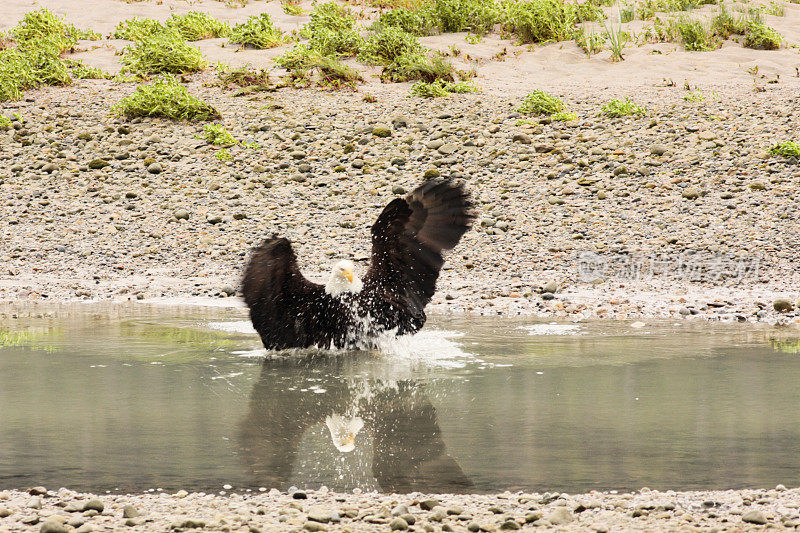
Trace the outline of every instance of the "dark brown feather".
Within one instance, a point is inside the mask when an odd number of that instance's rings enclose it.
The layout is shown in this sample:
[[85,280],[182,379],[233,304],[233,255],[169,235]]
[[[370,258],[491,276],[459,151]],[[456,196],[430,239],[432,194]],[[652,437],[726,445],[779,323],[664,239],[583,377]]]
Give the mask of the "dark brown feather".
[[404,199],[395,199],[387,205],[372,227],[372,246],[371,265],[363,281],[363,289],[358,293],[333,297],[326,293],[323,286],[309,281],[301,273],[290,243],[286,238],[272,237],[254,250],[246,269],[243,281],[243,292],[254,325],[267,349],[282,349],[296,347],[365,347],[371,339],[384,331],[393,331],[399,335],[417,332],[426,321],[424,309],[434,294],[439,273],[444,262],[443,252],[452,249],[471,225],[474,219],[470,202],[463,186],[439,179],[422,184]]

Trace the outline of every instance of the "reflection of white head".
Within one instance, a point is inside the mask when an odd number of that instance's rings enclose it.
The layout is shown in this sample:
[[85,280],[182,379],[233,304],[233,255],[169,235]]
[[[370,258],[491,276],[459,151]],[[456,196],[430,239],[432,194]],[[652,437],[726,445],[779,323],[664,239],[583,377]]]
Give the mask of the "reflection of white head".
[[360,417],[355,417],[351,419],[347,419],[338,414],[334,414],[327,417],[325,422],[330,432],[334,446],[341,452],[352,452],[355,448],[355,437],[359,431],[363,428],[364,422]]
[[325,287],[325,291],[332,296],[338,296],[346,292],[356,293],[360,291],[363,285],[361,280],[355,274],[355,266],[350,260],[343,260],[336,263],[334,266],[329,279]]

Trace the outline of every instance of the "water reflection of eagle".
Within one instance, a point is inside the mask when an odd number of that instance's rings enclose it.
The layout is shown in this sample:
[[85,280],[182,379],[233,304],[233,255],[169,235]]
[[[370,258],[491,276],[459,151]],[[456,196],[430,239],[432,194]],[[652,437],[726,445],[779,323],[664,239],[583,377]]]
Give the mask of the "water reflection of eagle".
[[[450,493],[471,492],[473,485],[456,462],[447,452],[437,420],[436,410],[427,397],[421,384],[413,380],[398,381],[391,387],[380,387],[367,397],[360,399],[342,369],[353,362],[353,358],[366,357],[362,352],[345,355],[308,358],[288,357],[266,360],[251,395],[248,415],[242,422],[239,435],[242,454],[255,485],[285,489],[295,464],[301,439],[309,428],[327,422],[332,437],[331,454],[340,454],[342,449],[352,449],[345,441],[336,446],[337,433],[346,428],[335,419],[358,403],[358,416],[363,421],[364,431],[372,435],[372,473],[382,491],[404,493],[416,491]],[[278,377],[291,368],[314,369],[322,379],[316,383],[327,392],[315,395],[312,391],[288,390]],[[361,435],[353,435],[354,440],[366,439]]]

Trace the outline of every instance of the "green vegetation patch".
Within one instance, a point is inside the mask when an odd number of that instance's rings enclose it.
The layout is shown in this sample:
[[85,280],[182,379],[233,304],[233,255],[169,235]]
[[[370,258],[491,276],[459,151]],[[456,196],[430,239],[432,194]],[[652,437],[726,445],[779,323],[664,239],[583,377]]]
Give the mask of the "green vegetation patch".
[[793,141],[787,141],[783,142],[779,142],[769,149],[769,153],[774,156],[789,157],[800,158],[800,145]]
[[122,100],[114,108],[114,112],[127,118],[144,117],[163,117],[178,120],[209,120],[220,117],[219,113],[214,107],[191,95],[185,87],[179,83],[175,77],[167,76],[156,80],[151,84],[138,86],[135,92]]
[[357,30],[355,18],[349,9],[343,6],[331,2],[316,5],[311,13],[311,20],[300,33],[309,40],[308,46],[315,51],[326,56],[353,56],[358,53],[363,43],[363,39]]
[[455,82],[448,82],[441,79],[438,79],[430,83],[422,81],[420,81],[412,85],[410,92],[411,96],[416,96],[428,98],[443,97],[449,96],[452,94],[458,94],[479,92],[478,90],[472,83],[467,81]]
[[784,40],[782,35],[773,29],[767,26],[762,22],[752,20],[747,22],[743,45],[748,48],[763,50],[775,50],[780,48]]
[[97,69],[90,69],[80,62],[60,57],[63,53],[74,49],[78,39],[93,38],[97,35],[91,32],[82,32],[44,8],[25,15],[18,26],[9,30],[14,42],[3,39],[3,45],[0,49],[0,101],[15,100],[21,98],[24,91],[44,85],[55,85],[62,86],[71,84],[74,77],[106,77]]
[[373,34],[365,40],[358,58],[367,63],[389,66],[395,63],[405,62],[422,57],[425,51],[417,36],[411,34],[397,27],[388,27],[379,32]]
[[420,36],[430,35],[434,33],[438,30],[438,25],[430,10],[424,9],[415,9],[397,8],[385,12],[381,14],[374,29],[379,32],[382,28],[395,27],[402,29],[408,33]]
[[218,146],[231,146],[237,144],[236,140],[230,132],[221,124],[212,123],[214,124],[206,124],[202,135],[198,135],[197,138],[204,140],[210,144]]
[[122,62],[125,66],[125,71],[140,74],[154,74],[167,73],[178,74],[198,71],[205,68],[208,64],[200,50],[186,42],[178,33],[168,31],[138,41],[133,45],[124,48]]
[[691,20],[687,18],[683,18],[673,22],[675,26],[675,31],[681,38],[687,50],[692,51],[711,51],[719,48],[722,44],[722,40],[713,30],[713,24],[711,28],[699,20]]
[[566,107],[562,100],[543,91],[539,90],[535,90],[528,94],[521,105],[518,109],[519,112],[525,114],[550,115],[563,111]]
[[234,26],[230,32],[230,42],[236,43],[259,49],[263,49],[272,48],[280,45],[285,42],[285,36],[279,29],[275,27],[269,15],[265,13],[252,16],[245,22]]
[[298,45],[276,60],[277,64],[288,71],[292,81],[310,85],[314,84],[324,87],[332,88],[353,87],[363,79],[360,73],[337,58],[323,55],[305,45]]
[[608,117],[639,116],[646,114],[646,109],[630,100],[627,96],[625,99],[613,99],[607,103],[601,106],[601,114]]
[[602,20],[602,12],[595,9],[589,3],[587,7],[582,7],[559,0],[531,0],[529,1],[511,2],[507,3],[503,17],[503,27],[506,31],[515,34],[523,43],[531,43],[554,42],[572,39],[579,33],[575,25],[582,20]]
[[74,25],[66,23],[63,18],[57,16],[47,9],[43,8],[39,10],[27,13],[20,22],[18,26],[12,29],[10,33],[21,49],[42,41],[48,41],[50,45],[57,45],[60,52],[72,50],[79,39],[86,39],[97,40],[101,36],[95,32],[78,30]]
[[501,13],[501,5],[493,1],[479,0],[435,0],[429,7],[430,16],[435,22],[440,32],[455,32],[470,31],[484,33],[490,30],[492,26],[499,21]]
[[155,36],[164,32],[166,28],[159,22],[153,19],[133,17],[135,18],[125,20],[118,23],[112,35],[115,38],[128,40],[138,42]]
[[177,31],[183,38],[189,41],[195,41],[212,38],[226,37],[230,34],[231,30],[229,25],[211,17],[205,13],[192,11],[182,15],[178,15],[172,14],[165,24],[166,28]]

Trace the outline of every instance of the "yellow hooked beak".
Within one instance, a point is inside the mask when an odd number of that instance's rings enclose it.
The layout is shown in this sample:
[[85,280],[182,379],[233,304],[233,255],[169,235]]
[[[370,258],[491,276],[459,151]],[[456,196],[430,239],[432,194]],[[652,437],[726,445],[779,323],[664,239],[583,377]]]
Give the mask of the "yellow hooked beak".
[[345,270],[343,273],[344,277],[351,283],[352,283],[354,279],[354,275],[352,270]]

